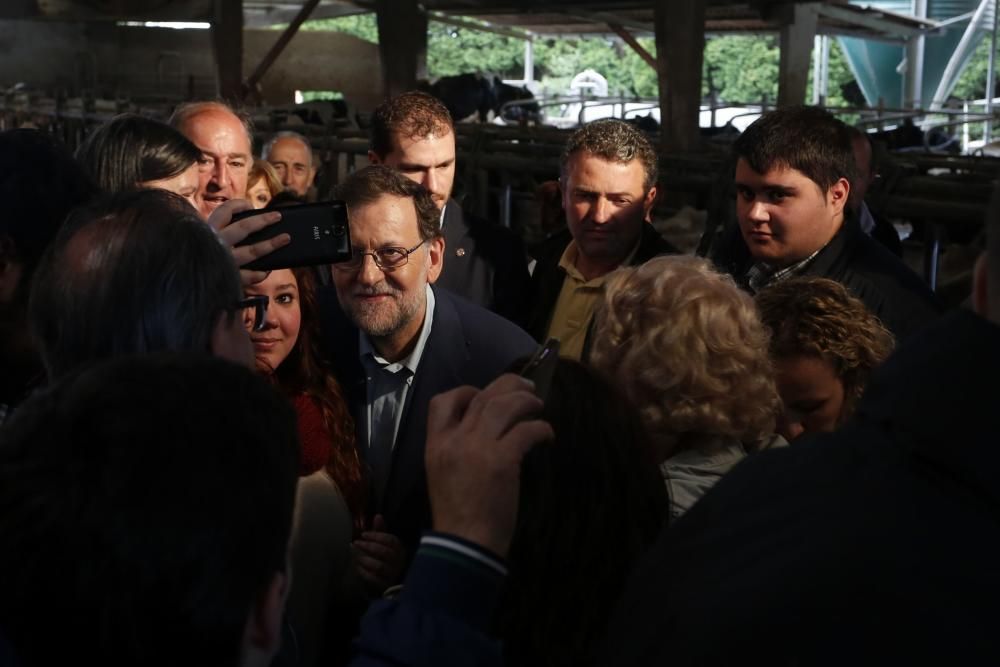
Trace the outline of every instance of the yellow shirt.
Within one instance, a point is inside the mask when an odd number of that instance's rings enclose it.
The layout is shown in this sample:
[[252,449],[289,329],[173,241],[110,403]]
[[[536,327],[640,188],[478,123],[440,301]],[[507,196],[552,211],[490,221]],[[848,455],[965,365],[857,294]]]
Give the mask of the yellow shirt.
[[[576,267],[579,252],[575,241],[571,241],[560,258],[559,265],[567,274],[553,312],[547,334],[547,338],[557,338],[560,342],[560,356],[581,360],[587,334],[595,309],[602,294],[607,274],[592,279],[588,282]],[[628,264],[638,248],[637,245],[622,264]]]

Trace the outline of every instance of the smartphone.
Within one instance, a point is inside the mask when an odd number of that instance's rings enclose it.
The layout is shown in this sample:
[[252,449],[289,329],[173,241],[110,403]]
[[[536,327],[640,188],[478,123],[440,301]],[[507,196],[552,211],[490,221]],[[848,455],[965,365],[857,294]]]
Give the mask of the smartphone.
[[279,211],[282,216],[281,220],[246,237],[237,246],[251,245],[286,232],[292,237],[290,243],[241,267],[247,269],[261,271],[330,264],[348,260],[352,254],[346,204],[341,200],[274,208],[269,208],[239,212],[233,216],[233,221],[272,211]]
[[525,365],[521,372],[521,376],[533,381],[535,388],[535,392],[543,401],[547,398],[559,357],[559,341],[554,338],[550,338],[542,345],[538,349]]

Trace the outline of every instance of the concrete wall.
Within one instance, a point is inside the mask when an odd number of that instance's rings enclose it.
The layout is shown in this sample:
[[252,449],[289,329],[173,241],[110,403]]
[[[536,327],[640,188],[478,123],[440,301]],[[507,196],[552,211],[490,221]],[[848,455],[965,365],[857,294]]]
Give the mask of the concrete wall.
[[[107,23],[73,23],[26,21],[0,21],[0,89],[22,81],[32,87],[77,96],[87,92],[104,98],[125,97],[166,102],[215,96],[214,61],[208,31],[121,27]],[[291,104],[295,90],[339,90],[361,110],[370,110],[381,98],[381,76],[377,46],[350,36],[336,33],[304,32],[297,34],[260,84],[267,104]],[[244,77],[249,74],[281,33],[268,30],[247,30],[244,42]]]

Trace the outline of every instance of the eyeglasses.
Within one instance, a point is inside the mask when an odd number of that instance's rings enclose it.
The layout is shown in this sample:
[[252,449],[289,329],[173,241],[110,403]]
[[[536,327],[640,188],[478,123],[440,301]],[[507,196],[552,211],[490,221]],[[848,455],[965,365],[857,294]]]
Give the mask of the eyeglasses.
[[340,270],[345,272],[358,270],[362,266],[365,256],[371,256],[377,267],[384,271],[397,269],[407,264],[409,255],[419,249],[426,241],[422,241],[409,249],[401,247],[390,246],[379,248],[373,251],[362,251],[357,248],[353,249],[351,259],[333,264],[334,269]]
[[252,295],[236,302],[236,311],[242,310],[246,322],[252,322],[251,331],[256,332],[262,331],[265,328],[267,319],[267,309],[270,298],[266,295]]

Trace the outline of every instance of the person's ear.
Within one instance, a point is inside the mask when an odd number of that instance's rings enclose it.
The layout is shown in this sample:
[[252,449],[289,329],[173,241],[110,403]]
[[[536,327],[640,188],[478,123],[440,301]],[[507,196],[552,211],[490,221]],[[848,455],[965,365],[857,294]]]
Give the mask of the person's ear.
[[446,244],[443,236],[439,236],[428,243],[428,257],[429,265],[427,275],[427,282],[431,284],[435,283],[439,276],[443,268],[444,256]]
[[989,303],[990,299],[989,290],[989,270],[987,253],[982,253],[977,260],[974,270],[973,279],[972,304],[974,311],[981,316],[986,318],[990,317],[990,310]]
[[246,662],[251,664],[258,663],[264,665],[269,663],[280,647],[282,635],[282,625],[289,582],[288,574],[282,572],[275,572],[270,582],[254,603],[253,607],[250,611],[244,633],[244,654],[253,657]]
[[646,194],[643,203],[643,218],[645,222],[651,222],[651,213],[655,203],[657,195],[657,188],[654,184]]
[[827,192],[827,196],[828,204],[834,207],[834,212],[839,213],[843,210],[848,200],[850,192],[850,184],[848,180],[842,177],[832,185],[830,187]]

